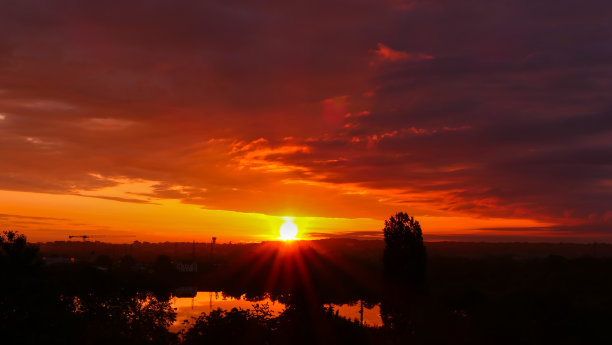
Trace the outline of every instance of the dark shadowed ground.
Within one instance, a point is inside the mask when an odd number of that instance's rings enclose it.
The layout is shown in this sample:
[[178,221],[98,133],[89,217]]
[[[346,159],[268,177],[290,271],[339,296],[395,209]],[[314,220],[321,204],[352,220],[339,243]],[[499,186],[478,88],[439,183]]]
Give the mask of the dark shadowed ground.
[[[37,250],[2,255],[2,275],[0,325],[6,344],[62,343],[67,344],[314,344],[400,344],[573,344],[596,343],[609,337],[608,326],[612,320],[612,259],[609,245],[450,243],[427,243],[429,255],[426,284],[418,286],[398,285],[383,279],[381,260],[383,245],[377,241],[328,240],[324,241],[216,246],[212,255],[209,246],[197,245],[194,257],[193,244],[147,244],[114,245],[99,243],[46,243]],[[178,335],[167,330],[176,317],[169,302],[174,290],[183,285],[202,291],[222,291],[229,296],[245,296],[254,301],[265,296],[288,306],[281,315],[273,315],[262,309],[219,311],[200,317]],[[337,315],[328,305],[354,302],[360,300],[369,305],[380,305],[383,327],[366,327]],[[177,272],[174,265],[178,261],[188,261],[194,258],[199,265],[198,272],[187,273]],[[75,257],[75,263],[44,264],[42,257]]]

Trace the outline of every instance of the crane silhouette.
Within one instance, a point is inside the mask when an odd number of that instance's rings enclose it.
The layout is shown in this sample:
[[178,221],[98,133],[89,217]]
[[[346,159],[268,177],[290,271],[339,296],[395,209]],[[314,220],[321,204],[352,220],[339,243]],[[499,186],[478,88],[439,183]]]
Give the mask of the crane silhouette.
[[69,235],[68,237],[70,241],[73,238],[80,238],[84,241],[86,241],[91,238],[99,238],[118,237],[136,237],[133,235]]

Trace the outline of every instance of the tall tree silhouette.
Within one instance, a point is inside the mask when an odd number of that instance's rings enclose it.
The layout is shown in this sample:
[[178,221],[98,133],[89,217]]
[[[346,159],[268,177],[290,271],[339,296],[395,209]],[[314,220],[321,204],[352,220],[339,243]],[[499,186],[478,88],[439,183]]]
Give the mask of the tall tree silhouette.
[[387,278],[397,282],[408,283],[420,283],[424,282],[426,274],[427,256],[425,247],[423,243],[422,232],[419,222],[405,213],[400,212],[385,221],[384,233],[385,247],[383,257],[384,271]]

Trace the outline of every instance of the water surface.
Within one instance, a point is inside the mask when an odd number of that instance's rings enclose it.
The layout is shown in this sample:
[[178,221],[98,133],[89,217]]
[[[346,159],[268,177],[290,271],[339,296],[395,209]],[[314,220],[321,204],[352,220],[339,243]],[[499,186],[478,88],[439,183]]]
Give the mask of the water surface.
[[[246,300],[244,295],[239,298],[234,298],[229,296],[225,296],[222,292],[206,291],[198,291],[194,297],[173,297],[171,301],[173,308],[176,308],[177,315],[177,319],[170,329],[171,331],[176,332],[182,330],[185,326],[184,321],[187,320],[191,321],[202,313],[209,313],[213,310],[219,308],[223,310],[231,310],[232,308],[253,309],[253,305],[258,303],[261,304],[267,303],[271,311],[276,316],[283,312],[285,308],[284,304],[277,301],[273,301],[269,297],[255,301]],[[361,320],[361,301],[357,301],[356,303],[351,305],[345,304],[340,305],[334,304],[330,304],[334,309],[338,311],[339,315],[351,319]],[[371,308],[363,307],[363,323],[370,326],[382,326],[382,321],[380,315],[380,307],[377,305]]]

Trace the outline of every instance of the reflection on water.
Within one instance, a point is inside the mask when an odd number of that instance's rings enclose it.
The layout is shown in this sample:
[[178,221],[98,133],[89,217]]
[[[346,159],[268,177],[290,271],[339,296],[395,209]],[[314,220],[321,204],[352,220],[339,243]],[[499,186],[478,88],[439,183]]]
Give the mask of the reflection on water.
[[[174,297],[171,301],[172,307],[176,309],[177,316],[174,324],[170,327],[170,331],[175,332],[179,331],[185,327],[184,321],[196,318],[202,313],[209,313],[213,310],[219,308],[223,310],[230,310],[233,308],[252,309],[253,305],[257,303],[262,304],[267,303],[276,317],[286,309],[283,303],[273,301],[269,298],[255,301],[246,300],[243,296],[238,299],[228,296],[224,296],[222,292],[204,291],[198,291],[194,297]],[[366,308],[360,301],[351,306],[346,304],[340,305],[332,304],[331,306],[338,311],[339,315],[351,319],[361,320],[361,313],[363,309],[363,323],[370,326],[382,326],[382,322],[380,314],[380,307],[377,305],[371,308]]]
[[361,320],[361,312],[363,309],[363,324],[370,326],[376,326],[378,327],[383,325],[382,320],[380,314],[380,309],[379,305],[376,305],[371,308],[366,308],[360,301],[352,305],[346,305],[348,304],[338,305],[332,304],[335,310],[339,310],[339,315],[347,318],[352,319]]
[[219,308],[223,310],[230,310],[233,308],[252,309],[253,304],[258,303],[268,303],[271,311],[275,313],[275,316],[281,313],[285,308],[284,304],[272,301],[268,298],[258,301],[249,301],[244,299],[244,296],[238,299],[228,296],[224,296],[222,292],[202,291],[198,291],[195,297],[174,297],[171,301],[173,308],[176,308],[176,321],[169,329],[174,332],[179,331],[184,328],[184,320],[192,321],[192,318],[196,318],[203,312],[208,314],[213,310]]

